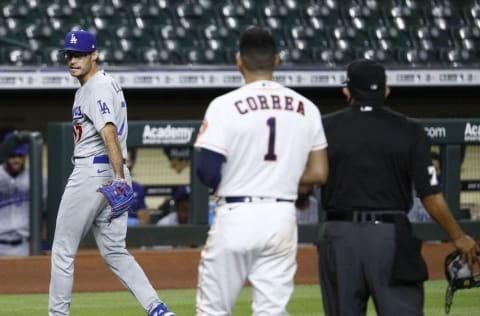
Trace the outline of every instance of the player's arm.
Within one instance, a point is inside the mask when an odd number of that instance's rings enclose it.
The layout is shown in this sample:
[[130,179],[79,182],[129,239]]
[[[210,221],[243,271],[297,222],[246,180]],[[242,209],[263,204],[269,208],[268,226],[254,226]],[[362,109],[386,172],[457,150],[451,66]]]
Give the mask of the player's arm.
[[327,150],[325,147],[324,149],[312,151],[309,154],[307,162],[306,167],[303,174],[300,179],[300,184],[318,184],[322,185],[326,183],[328,176],[328,161]]
[[123,163],[123,159],[121,147],[117,134],[116,126],[112,123],[109,122],[101,129],[100,133],[106,147],[108,156],[114,172],[114,179],[124,179]]
[[203,148],[201,148],[200,151],[198,164],[196,170],[198,176],[201,182],[211,188],[215,190],[220,182],[221,178],[221,168],[226,159],[222,154]]
[[421,198],[422,203],[431,216],[442,228],[449,236],[459,250],[464,254],[466,261],[470,267],[476,262],[480,264],[477,259],[476,253],[480,251],[479,245],[469,236],[465,234],[451,213],[445,201],[442,193],[436,193]]

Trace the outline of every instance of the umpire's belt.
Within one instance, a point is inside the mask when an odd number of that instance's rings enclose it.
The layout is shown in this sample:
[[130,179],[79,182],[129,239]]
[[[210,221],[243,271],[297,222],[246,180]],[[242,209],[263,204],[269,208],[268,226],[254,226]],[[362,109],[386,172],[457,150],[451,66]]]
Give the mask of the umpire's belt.
[[[108,164],[109,162],[109,157],[106,155],[103,155],[99,156],[94,156],[93,159],[93,164]],[[73,156],[74,160],[81,159],[92,158],[90,157],[80,157],[76,156],[78,157],[74,157]],[[126,163],[126,159],[123,159],[123,163],[125,164]]]
[[338,221],[361,222],[388,223],[395,223],[395,215],[398,215],[399,213],[406,214],[402,211],[342,211],[331,211],[326,213],[325,221]]
[[219,199],[220,204],[221,203],[249,203],[262,202],[266,203],[271,202],[288,202],[292,203],[295,201],[290,199],[275,198],[271,197],[251,196],[230,196],[228,197],[224,197]]

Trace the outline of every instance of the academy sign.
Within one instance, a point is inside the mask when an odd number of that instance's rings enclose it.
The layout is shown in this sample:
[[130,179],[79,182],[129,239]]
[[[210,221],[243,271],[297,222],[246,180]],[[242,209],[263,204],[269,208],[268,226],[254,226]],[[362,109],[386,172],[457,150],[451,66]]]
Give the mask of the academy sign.
[[469,122],[467,122],[465,126],[464,136],[464,140],[467,142],[475,142],[480,141],[480,125],[476,125]]
[[195,127],[178,127],[170,125],[156,127],[148,124],[144,126],[142,137],[142,144],[181,144],[183,145],[188,144],[192,141],[192,137],[195,130]]

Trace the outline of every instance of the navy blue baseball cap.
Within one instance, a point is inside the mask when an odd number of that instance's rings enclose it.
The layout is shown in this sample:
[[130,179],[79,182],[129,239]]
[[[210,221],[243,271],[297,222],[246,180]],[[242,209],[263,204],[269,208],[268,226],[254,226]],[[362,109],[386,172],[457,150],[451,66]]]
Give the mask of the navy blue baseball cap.
[[65,37],[64,48],[60,50],[63,52],[70,51],[79,52],[90,53],[96,50],[97,45],[96,43],[96,39],[95,35],[90,32],[83,30],[75,30],[67,33]]
[[173,198],[176,203],[181,200],[184,199],[188,198],[190,194],[190,190],[189,186],[179,186],[175,191],[173,195]]
[[[26,156],[28,153],[28,148],[27,144],[24,143],[17,147],[10,155],[22,156]],[[4,140],[6,140],[14,136],[14,132],[9,132],[4,136]]]

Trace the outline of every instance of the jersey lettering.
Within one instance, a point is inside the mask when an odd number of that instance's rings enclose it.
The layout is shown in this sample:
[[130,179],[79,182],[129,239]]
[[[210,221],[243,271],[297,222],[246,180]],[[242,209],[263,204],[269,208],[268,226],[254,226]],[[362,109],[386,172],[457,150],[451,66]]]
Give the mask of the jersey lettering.
[[104,114],[110,113],[110,111],[106,103],[101,101],[102,100],[98,100],[97,102],[99,106],[101,113]]
[[246,100],[247,103],[249,107],[252,111],[254,111],[258,109],[258,105],[256,103],[255,99],[252,97],[248,97]]
[[436,170],[434,166],[428,166],[428,172],[430,176],[430,184],[431,186],[435,186],[439,184],[439,182],[437,177]]
[[81,110],[80,106],[75,106],[74,108],[73,106],[72,112],[72,116],[73,120],[83,119],[81,118],[83,118],[83,114]]
[[252,112],[271,109],[288,111],[295,112],[302,115],[305,115],[304,105],[301,100],[296,101],[294,97],[288,96],[281,97],[277,95],[272,95],[268,96],[262,95],[255,96],[250,96],[243,100],[238,100],[233,103],[238,112],[243,115]]
[[77,124],[73,126],[73,131],[74,139],[75,143],[79,143],[81,139],[83,132],[82,126],[79,124]]
[[272,101],[272,105],[273,109],[281,109],[280,101],[280,97],[276,95],[272,95],[271,97]]
[[6,192],[0,192],[0,209],[3,208],[13,205],[19,207],[24,203],[24,202],[29,201],[29,191],[27,190],[23,190],[16,188],[12,191]]
[[261,110],[265,110],[269,109],[269,106],[268,105],[266,96],[262,95],[258,95],[257,97],[259,101]]
[[276,127],[276,121],[275,117],[270,117],[267,121],[266,123],[269,128],[269,132],[268,145],[267,152],[264,156],[264,159],[268,161],[275,161],[277,160],[277,156],[274,151],[275,151],[275,147]]

